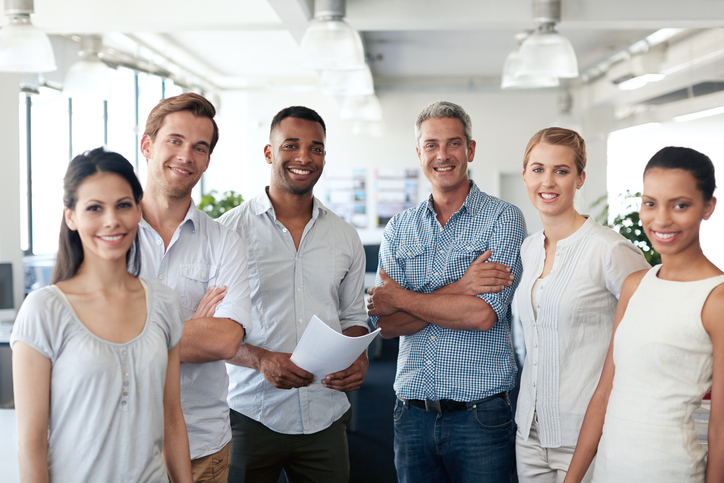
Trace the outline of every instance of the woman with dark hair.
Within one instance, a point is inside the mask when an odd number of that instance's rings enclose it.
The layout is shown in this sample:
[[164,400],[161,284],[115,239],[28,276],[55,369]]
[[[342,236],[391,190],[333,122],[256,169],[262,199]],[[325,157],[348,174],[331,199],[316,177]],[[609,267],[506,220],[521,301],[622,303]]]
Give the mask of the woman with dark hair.
[[141,213],[142,189],[129,162],[120,155],[99,148],[73,158],[64,180],[64,211],[53,285],[29,293],[18,314],[11,338],[21,480],[31,482],[127,482],[191,482],[191,472],[188,442],[179,396],[179,350],[176,346],[182,334],[182,319],[178,294],[162,285],[137,278],[140,267],[137,234]]
[[522,374],[516,414],[516,450],[518,478],[521,483],[546,483],[560,481],[564,478],[573,454],[585,411],[601,372],[612,330],[617,301],[625,278],[632,272],[649,267],[641,251],[622,236],[578,212],[574,205],[575,195],[585,181],[586,149],[584,139],[573,130],[554,127],[540,130],[530,139],[524,155],[523,178],[531,203],[538,210],[544,229],[526,238],[521,248],[523,272],[516,296],[519,314],[524,331],[527,354]]
[[[700,225],[712,215],[716,203],[714,166],[708,157],[689,148],[666,147],[653,156],[644,170],[644,185],[640,215],[644,230],[655,250],[661,254],[662,263],[650,269],[632,273],[625,281],[617,310],[613,336],[599,383],[589,405],[566,482],[579,482],[595,456],[593,482],[719,482],[724,480],[724,315],[724,273],[703,254],[699,239]],[[712,393],[708,437],[708,452],[699,442],[692,415],[710,388]]]

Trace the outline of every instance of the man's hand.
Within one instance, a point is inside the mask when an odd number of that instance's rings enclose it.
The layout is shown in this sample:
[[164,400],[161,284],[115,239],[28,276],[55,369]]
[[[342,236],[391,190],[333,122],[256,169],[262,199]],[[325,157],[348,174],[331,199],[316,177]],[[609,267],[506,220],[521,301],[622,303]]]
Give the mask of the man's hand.
[[327,375],[321,382],[324,387],[344,392],[353,391],[360,388],[367,372],[369,363],[366,349],[352,364],[348,369]]
[[461,278],[453,284],[455,288],[454,292],[459,294],[476,296],[480,294],[500,292],[512,284],[514,277],[510,272],[510,268],[502,264],[487,261],[493,253],[488,249],[474,261],[470,265]]
[[314,379],[314,375],[297,366],[290,360],[291,354],[287,353],[275,352],[267,351],[265,355],[261,358],[259,370],[265,379],[276,388],[283,389],[287,389],[303,387],[310,385]]
[[226,295],[226,286],[218,287],[218,288],[214,285],[208,289],[200,301],[196,311],[192,317],[192,319],[207,317],[213,317],[216,309]]
[[404,290],[399,284],[388,276],[384,270],[379,270],[379,276],[384,285],[368,288],[368,294],[370,297],[368,301],[368,315],[373,316],[383,316],[390,315],[399,311],[399,309],[396,303],[396,299]]

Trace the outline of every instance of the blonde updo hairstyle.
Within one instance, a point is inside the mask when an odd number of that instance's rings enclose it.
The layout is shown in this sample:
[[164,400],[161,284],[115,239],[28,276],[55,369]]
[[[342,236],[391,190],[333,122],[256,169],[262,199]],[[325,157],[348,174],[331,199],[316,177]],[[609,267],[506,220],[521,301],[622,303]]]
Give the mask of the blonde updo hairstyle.
[[564,146],[570,148],[574,155],[574,159],[578,174],[579,175],[585,170],[587,161],[586,147],[585,142],[581,136],[575,131],[569,129],[557,127],[550,127],[539,131],[533,135],[528,144],[525,151],[523,163],[525,171],[529,160],[531,151],[537,144],[542,143]]

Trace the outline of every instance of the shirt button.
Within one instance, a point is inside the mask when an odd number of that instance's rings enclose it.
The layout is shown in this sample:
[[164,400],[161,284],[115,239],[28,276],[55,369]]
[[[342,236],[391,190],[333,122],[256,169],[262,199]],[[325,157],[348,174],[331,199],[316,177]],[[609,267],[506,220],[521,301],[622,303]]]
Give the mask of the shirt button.
[[444,250],[440,250],[439,252],[440,254],[444,254],[446,252]]
[[126,380],[123,384],[123,386],[128,386],[129,384],[128,380],[127,382]]
[[124,391],[123,394],[123,396],[127,396],[128,394],[128,392]]
[[301,292],[301,287],[297,287],[297,292]]
[[302,322],[303,324],[303,320],[301,317],[299,320],[300,325]]
[[535,381],[534,383],[533,381],[532,386],[535,387],[536,385]]
[[162,274],[160,275],[159,276],[159,280],[164,280],[164,275]]
[[431,336],[430,338],[431,340],[435,340],[436,337],[435,336]]
[[434,276],[438,276],[439,274],[440,273],[436,272],[435,271]]
[[128,377],[129,373],[128,372],[124,372],[124,376],[127,377]]
[[121,353],[122,355],[126,355],[126,350],[122,350]]
[[407,252],[407,256],[411,256],[412,255],[411,252]]
[[204,277],[206,276],[205,272],[201,272],[201,276]]
[[534,360],[533,363],[535,365],[537,365],[537,360]]
[[443,231],[443,227],[441,227],[440,226],[439,231]]
[[534,342],[534,347],[537,348],[538,346],[537,342]]
[[157,245],[161,245],[162,244],[162,240],[161,239],[157,239],[156,242]]
[[429,365],[433,363],[429,360],[425,362]]
[[282,231],[285,233],[287,233],[287,229],[284,228]]
[[126,401],[122,401],[121,403],[122,405],[126,405]]
[[468,249],[466,250],[471,250],[471,247],[469,246],[465,247]]

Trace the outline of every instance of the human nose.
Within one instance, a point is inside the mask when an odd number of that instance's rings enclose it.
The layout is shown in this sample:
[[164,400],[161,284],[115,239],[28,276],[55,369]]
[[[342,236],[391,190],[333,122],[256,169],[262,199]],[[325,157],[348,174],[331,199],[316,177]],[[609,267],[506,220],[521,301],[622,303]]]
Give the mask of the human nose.
[[549,171],[548,172],[544,172],[543,177],[543,185],[546,186],[554,186],[554,182],[553,173]]
[[183,144],[178,148],[177,155],[177,159],[182,162],[189,162],[192,160],[193,150],[193,146],[189,144]]
[[119,225],[118,215],[115,209],[110,209],[105,212],[103,221],[105,227],[114,227]]
[[449,160],[449,156],[447,148],[444,144],[438,148],[437,155],[438,160],[443,161]]

